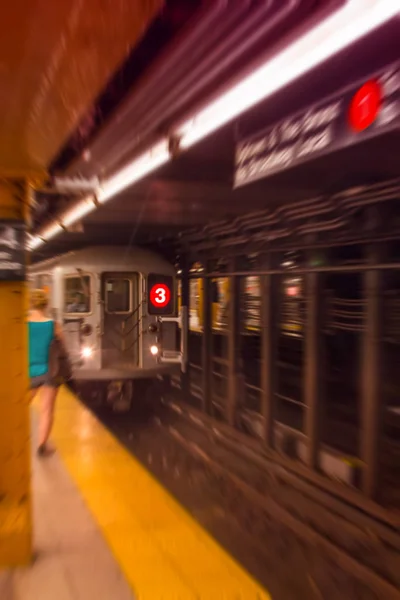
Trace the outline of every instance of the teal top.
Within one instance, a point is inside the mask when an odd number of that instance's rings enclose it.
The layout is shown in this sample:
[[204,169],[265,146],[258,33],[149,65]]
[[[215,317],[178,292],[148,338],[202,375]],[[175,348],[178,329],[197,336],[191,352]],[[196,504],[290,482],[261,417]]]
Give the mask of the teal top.
[[48,371],[49,355],[50,346],[54,336],[54,322],[51,320],[47,321],[28,321],[29,334],[28,338],[29,342],[29,377],[31,378],[45,375]]

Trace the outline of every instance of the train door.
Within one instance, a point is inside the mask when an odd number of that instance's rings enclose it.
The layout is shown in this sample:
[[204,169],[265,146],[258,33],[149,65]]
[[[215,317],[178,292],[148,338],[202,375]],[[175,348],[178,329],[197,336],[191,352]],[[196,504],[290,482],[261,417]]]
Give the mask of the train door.
[[139,308],[139,273],[103,273],[101,282],[102,298],[102,367],[129,368],[135,368],[139,366],[139,343],[140,331]]

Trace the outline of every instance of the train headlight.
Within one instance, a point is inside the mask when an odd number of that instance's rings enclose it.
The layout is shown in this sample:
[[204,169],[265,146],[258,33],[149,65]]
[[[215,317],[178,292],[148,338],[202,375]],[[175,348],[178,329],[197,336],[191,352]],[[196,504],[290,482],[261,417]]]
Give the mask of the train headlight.
[[159,349],[157,345],[152,345],[150,348],[150,352],[153,356],[157,356],[159,352]]
[[93,353],[93,351],[91,347],[86,346],[81,349],[81,356],[86,359],[91,357]]

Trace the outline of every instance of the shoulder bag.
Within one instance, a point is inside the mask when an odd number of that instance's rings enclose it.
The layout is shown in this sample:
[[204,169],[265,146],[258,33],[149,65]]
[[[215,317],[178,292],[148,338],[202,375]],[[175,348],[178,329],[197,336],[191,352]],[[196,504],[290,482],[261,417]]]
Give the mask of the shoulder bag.
[[53,339],[50,346],[49,357],[49,376],[56,384],[62,385],[72,379],[72,370],[70,361],[64,344],[60,338],[54,333]]

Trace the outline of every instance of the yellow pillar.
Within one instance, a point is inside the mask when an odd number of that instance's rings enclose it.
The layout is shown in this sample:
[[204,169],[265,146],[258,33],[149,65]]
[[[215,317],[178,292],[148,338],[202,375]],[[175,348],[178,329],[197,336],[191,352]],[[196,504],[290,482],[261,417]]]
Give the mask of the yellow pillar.
[[[27,287],[25,281],[7,281],[3,276],[0,281],[0,566],[13,566],[26,564],[31,560],[32,550],[32,529],[30,475],[30,420],[27,361],[27,331],[26,327],[27,303]],[[0,232],[4,220],[11,220],[12,226],[18,222],[26,224],[29,216],[29,187],[27,182],[23,180],[0,178]],[[1,263],[10,259],[12,251],[0,243],[0,273],[4,274]]]

